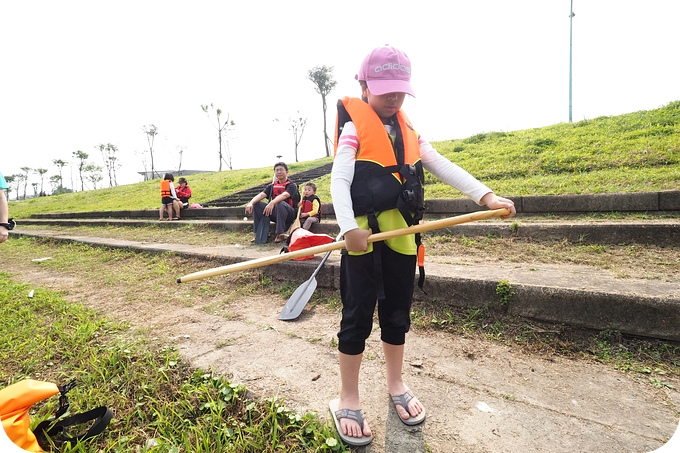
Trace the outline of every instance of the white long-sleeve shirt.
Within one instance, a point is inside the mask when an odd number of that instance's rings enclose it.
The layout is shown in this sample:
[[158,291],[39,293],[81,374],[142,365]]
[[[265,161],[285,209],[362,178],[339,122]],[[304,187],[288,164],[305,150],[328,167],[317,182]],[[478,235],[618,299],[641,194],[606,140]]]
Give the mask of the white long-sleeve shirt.
[[[353,211],[350,188],[353,180],[358,144],[356,126],[350,121],[345,124],[339,139],[338,147],[334,161],[331,176],[331,193],[335,214],[340,230],[340,234],[358,227]],[[466,171],[440,154],[426,141],[419,137],[420,156],[423,167],[444,182],[459,190],[464,194],[479,204],[482,197],[492,191]],[[392,135],[392,125],[385,125],[387,132]]]

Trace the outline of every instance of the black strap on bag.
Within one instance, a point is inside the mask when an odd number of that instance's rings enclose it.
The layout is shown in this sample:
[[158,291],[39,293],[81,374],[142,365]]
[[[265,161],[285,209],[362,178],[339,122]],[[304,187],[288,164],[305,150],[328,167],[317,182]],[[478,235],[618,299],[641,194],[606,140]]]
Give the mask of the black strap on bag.
[[[56,445],[66,442],[70,442],[74,443],[97,435],[104,431],[113,417],[112,411],[108,408],[103,406],[59,420],[66,412],[70,405],[67,393],[76,386],[76,381],[74,380],[64,385],[58,385],[60,392],[59,407],[55,413],[55,416],[38,424],[33,432],[40,447],[45,450],[50,449],[50,440]],[[72,436],[67,433],[67,428],[74,426],[85,424],[94,420],[94,424],[84,433],[78,435]]]
[[[97,435],[104,431],[112,418],[113,414],[111,410],[105,406],[103,406],[59,420],[46,420],[42,422],[33,430],[40,447],[46,450],[51,446],[48,438],[57,445],[68,441],[73,443],[87,439]],[[94,424],[85,432],[77,435],[69,435],[67,431],[69,427],[85,424],[94,420]]]

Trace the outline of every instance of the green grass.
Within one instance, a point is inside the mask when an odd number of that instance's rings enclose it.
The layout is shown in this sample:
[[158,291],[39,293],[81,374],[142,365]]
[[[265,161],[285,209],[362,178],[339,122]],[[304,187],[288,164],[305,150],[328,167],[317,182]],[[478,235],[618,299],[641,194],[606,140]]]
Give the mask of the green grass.
[[[82,212],[157,209],[160,207],[160,178],[139,183],[95,190],[57,195],[10,202],[11,217],[24,219],[34,213],[47,212]],[[196,174],[188,177],[192,191],[192,202],[201,204],[237,191],[271,181],[274,169],[268,167]],[[311,161],[289,164],[289,169],[292,174],[320,166],[330,162],[330,157]]]
[[[445,141],[436,145],[439,151],[499,192],[510,196],[651,191],[678,190],[680,173],[680,101],[675,101],[659,109],[637,112],[611,117],[604,117],[572,123],[564,123],[546,127],[512,132],[494,132],[479,134],[465,139]],[[442,184],[430,179],[430,198],[447,197],[451,191]]]
[[[6,273],[0,273],[0,338],[1,387],[28,377],[62,384],[75,378],[79,384],[70,393],[71,413],[82,412],[104,404],[114,410],[114,418],[105,432],[93,439],[74,445],[66,444],[59,449],[62,453],[95,451],[102,452],[268,452],[345,451],[331,426],[321,422],[315,413],[299,414],[286,408],[282,400],[249,398],[246,388],[232,383],[207,371],[189,368],[172,347],[157,346],[138,334],[131,341],[127,325],[101,318],[94,312],[79,305],[66,302],[59,294],[37,287],[32,298],[28,298],[29,286],[13,282]],[[31,415],[32,426],[53,414],[58,404],[58,398],[54,397],[35,405]]]
[[[672,190],[680,190],[680,100],[657,109],[518,131],[480,133],[468,138],[433,142],[433,146],[443,155],[465,169],[500,194],[512,196],[630,192]],[[11,202],[10,211],[15,218],[25,218],[34,213],[153,209],[159,208],[159,179],[141,183],[83,192]],[[266,182],[271,178],[272,168],[266,167],[191,175],[190,182],[194,195],[191,201],[201,203]],[[462,197],[458,191],[439,181],[426,171],[426,199]],[[331,158],[289,164],[291,174],[328,163]],[[315,180],[321,201],[331,201],[329,175]]]

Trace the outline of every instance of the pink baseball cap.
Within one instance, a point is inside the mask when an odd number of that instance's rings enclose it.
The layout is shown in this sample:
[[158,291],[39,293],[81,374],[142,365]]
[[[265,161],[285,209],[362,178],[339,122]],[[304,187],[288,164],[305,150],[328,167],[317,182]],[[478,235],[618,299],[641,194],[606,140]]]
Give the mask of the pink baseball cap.
[[364,59],[359,72],[355,77],[358,80],[362,80],[366,81],[369,89],[374,95],[381,95],[394,92],[406,93],[414,97],[416,96],[410,83],[411,73],[411,64],[407,55],[398,49],[388,46],[383,46],[375,49]]

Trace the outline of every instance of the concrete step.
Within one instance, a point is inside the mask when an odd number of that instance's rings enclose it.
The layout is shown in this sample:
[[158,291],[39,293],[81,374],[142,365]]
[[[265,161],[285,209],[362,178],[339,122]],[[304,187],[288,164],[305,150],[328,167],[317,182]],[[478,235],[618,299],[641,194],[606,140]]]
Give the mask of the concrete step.
[[[565,240],[576,243],[629,244],[654,244],[661,245],[680,244],[680,220],[647,220],[630,221],[626,220],[614,221],[587,221],[583,220],[565,221],[542,221],[534,218],[525,220],[518,216],[510,221],[488,221],[463,224],[441,230],[437,230],[437,234],[472,236],[481,236],[530,238],[537,241],[554,240]],[[241,230],[252,229],[252,219],[244,220],[217,220],[189,219],[172,222],[142,219],[96,218],[70,219],[66,218],[40,219],[20,219],[19,225],[34,226],[38,225],[81,226],[118,226],[143,227],[154,225],[170,228],[189,223],[216,229]],[[337,222],[331,219],[327,219],[313,226],[312,232],[337,236],[339,229]]]
[[[514,202],[518,215],[536,216],[541,215],[557,215],[568,216],[601,213],[613,214],[642,213],[651,215],[680,217],[680,191],[579,195],[533,196],[510,197]],[[436,219],[487,209],[466,198],[456,198],[454,199],[430,199],[425,201],[425,218]],[[30,218],[75,218],[147,218],[152,220],[158,216],[158,208],[154,209],[110,211],[72,212],[42,213],[34,214]],[[243,218],[245,205],[253,196],[249,196],[240,206],[187,209],[182,212],[183,217],[190,219],[226,219],[237,220]],[[324,219],[335,219],[335,212],[332,203],[322,200]]]
[[[565,265],[543,265],[534,263],[504,264],[493,263],[460,265],[448,263],[448,257],[429,257],[426,267],[426,294],[416,290],[415,300],[435,301],[443,306],[485,307],[505,313],[537,320],[561,323],[581,328],[601,330],[614,329],[623,333],[675,341],[680,341],[680,284],[632,278],[619,278],[611,273],[583,266]],[[47,230],[23,229],[21,225],[13,231],[12,236],[48,237],[61,241],[73,241],[98,246],[129,249],[150,253],[174,252],[185,256],[213,260],[225,265],[276,255],[280,252],[281,244],[234,244],[203,246],[168,243],[145,243],[121,239],[101,238],[74,234],[52,233]],[[308,261],[289,261],[257,268],[264,274],[275,280],[284,279],[301,283],[307,280],[319,263],[321,256]],[[334,252],[316,278],[319,287],[338,289],[339,275],[339,252]],[[148,225],[150,222],[115,220],[97,221],[70,221],[69,225],[94,225],[98,223],[110,225]],[[249,228],[250,222],[223,222],[205,222],[216,228]],[[497,292],[501,282],[507,285],[508,298],[504,301]],[[181,222],[154,222],[169,228],[177,228]],[[453,226],[457,231],[466,225]],[[174,280],[181,275],[167,276]]]

